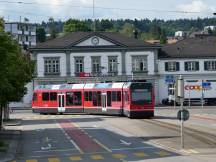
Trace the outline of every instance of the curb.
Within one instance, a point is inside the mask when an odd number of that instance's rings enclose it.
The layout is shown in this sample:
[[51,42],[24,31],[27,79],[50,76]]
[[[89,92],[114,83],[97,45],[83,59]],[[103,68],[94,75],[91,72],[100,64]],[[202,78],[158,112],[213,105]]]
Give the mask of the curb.
[[14,122],[13,121],[9,122],[4,122],[4,126],[20,126],[22,122],[22,120],[18,120]]

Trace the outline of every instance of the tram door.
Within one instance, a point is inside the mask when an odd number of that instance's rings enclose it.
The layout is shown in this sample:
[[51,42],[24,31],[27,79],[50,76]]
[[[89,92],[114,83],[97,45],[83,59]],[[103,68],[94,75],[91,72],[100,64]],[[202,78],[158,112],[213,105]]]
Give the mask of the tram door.
[[65,112],[65,94],[58,94],[58,112],[61,113]]
[[107,94],[106,93],[102,93],[101,97],[102,101],[102,111],[105,112],[107,111]]

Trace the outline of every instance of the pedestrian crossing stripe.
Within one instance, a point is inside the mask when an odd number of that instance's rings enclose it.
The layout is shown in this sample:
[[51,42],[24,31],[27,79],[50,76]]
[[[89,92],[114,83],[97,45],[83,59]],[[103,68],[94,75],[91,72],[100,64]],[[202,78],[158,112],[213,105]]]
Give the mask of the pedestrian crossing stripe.
[[[147,158],[151,156],[153,156],[151,153],[151,155],[141,151],[136,152],[132,153],[132,155],[138,158]],[[122,160],[128,157],[129,157],[129,155],[118,153],[111,153],[113,154],[109,154],[112,158],[117,159],[122,159]],[[160,151],[154,152],[154,156],[155,155],[157,155],[161,157],[167,156],[171,156],[173,154],[167,151],[162,150]],[[104,155],[96,154],[90,154],[90,157],[87,158],[89,158],[96,161],[104,160],[106,158],[102,156]],[[81,155],[72,155],[67,158],[71,161],[81,161],[83,160],[83,156]],[[57,157],[52,157],[54,158],[48,158],[48,162],[60,162],[63,160]],[[30,159],[26,160],[26,162],[38,162],[38,160],[36,159]],[[188,152],[192,152],[192,151],[192,150],[188,150]],[[10,161],[13,162],[17,162],[15,161]],[[195,152],[195,150],[194,149],[193,152]],[[185,150],[184,150],[185,152],[187,151]]]
[[83,159],[79,156],[71,156],[70,159],[72,161],[81,161]]
[[139,153],[134,153],[135,156],[140,157],[144,157],[149,156],[143,152],[137,152]]
[[105,158],[103,156],[99,155],[91,155],[91,159],[94,160],[103,160]]
[[59,158],[48,158],[48,162],[60,162]]
[[117,159],[121,159],[126,158],[126,155],[122,154],[112,154],[112,157]]
[[160,151],[155,153],[158,154],[160,156],[169,156],[171,154],[165,151]]
[[31,160],[26,160],[26,162],[39,162],[35,159],[29,159]]
[[180,151],[187,154],[198,154],[199,152],[195,150],[191,149],[184,149]]

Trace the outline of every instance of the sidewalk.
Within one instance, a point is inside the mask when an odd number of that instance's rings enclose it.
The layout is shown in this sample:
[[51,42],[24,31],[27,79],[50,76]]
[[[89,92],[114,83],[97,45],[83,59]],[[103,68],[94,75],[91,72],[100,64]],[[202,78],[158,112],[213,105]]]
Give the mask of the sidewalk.
[[[196,110],[192,109],[188,109],[190,113],[190,117],[189,120],[184,122],[185,123],[184,126],[188,128],[197,130],[199,131],[208,133],[216,136],[216,107],[215,110],[209,109],[198,109]],[[178,113],[179,109],[173,109],[167,110],[169,109],[164,110],[160,109],[156,109],[158,110],[155,110],[155,120],[161,121],[162,122],[166,122],[175,125],[180,125],[180,121],[177,118],[177,111]]]
[[14,160],[16,155],[19,141],[21,137],[21,131],[19,127],[21,124],[21,120],[11,120],[4,123],[4,128],[1,132],[0,130],[0,140],[1,140],[8,144],[8,148],[6,152],[0,152],[0,162],[5,162]]

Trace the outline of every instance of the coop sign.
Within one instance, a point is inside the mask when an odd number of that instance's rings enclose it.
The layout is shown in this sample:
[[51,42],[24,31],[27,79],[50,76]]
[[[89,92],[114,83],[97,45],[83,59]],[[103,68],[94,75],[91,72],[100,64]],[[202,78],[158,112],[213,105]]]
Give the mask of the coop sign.
[[211,85],[207,86],[197,85],[186,85],[185,88],[186,91],[196,91],[207,90],[211,90],[212,89]]

